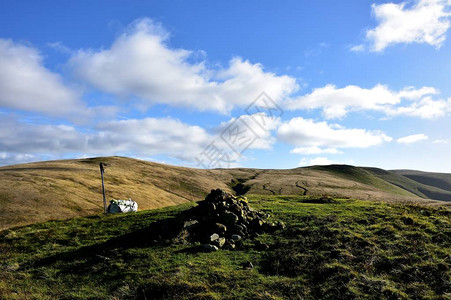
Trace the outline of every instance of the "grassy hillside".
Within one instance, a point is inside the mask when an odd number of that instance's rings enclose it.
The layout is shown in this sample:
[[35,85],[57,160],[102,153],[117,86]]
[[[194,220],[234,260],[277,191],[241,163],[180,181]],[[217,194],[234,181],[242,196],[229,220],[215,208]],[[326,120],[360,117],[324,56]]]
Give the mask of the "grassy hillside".
[[102,211],[101,183],[98,164],[101,161],[112,165],[106,170],[105,177],[106,192],[108,201],[112,198],[123,199],[131,198],[137,201],[140,209],[150,209],[185,203],[202,198],[213,188],[219,188],[239,194],[268,195],[327,195],[344,198],[354,198],[366,200],[398,201],[410,201],[428,203],[434,202],[423,198],[428,198],[426,193],[420,192],[426,189],[440,193],[444,192],[435,187],[426,186],[395,173],[385,171],[388,175],[381,176],[368,169],[342,165],[321,166],[283,170],[266,170],[241,168],[221,170],[206,170],[178,167],[122,157],[97,158],[43,162],[0,167],[0,230],[16,226],[56,219],[64,219],[95,214]]
[[[266,195],[327,195],[362,199],[383,200],[390,201],[411,200],[417,196],[403,189],[382,180],[370,174],[362,169],[350,166],[332,165],[282,170],[271,170],[237,169],[227,170],[227,174],[238,180],[241,188],[246,190],[247,194]],[[232,186],[237,184],[236,180]],[[341,167],[342,171],[338,171]]]
[[[451,211],[443,207],[436,208],[423,206],[340,199],[325,201],[307,196],[277,196],[249,196],[251,206],[266,211],[287,224],[287,228],[272,234],[262,234],[254,241],[247,239],[241,247],[234,251],[200,252],[192,245],[157,239],[151,227],[158,220],[172,218],[195,203],[190,203],[166,208],[123,215],[82,217],[66,221],[55,221],[7,230],[0,233],[0,299],[175,299],[283,299],[287,298],[306,299],[342,299],[365,298],[382,299],[417,298],[446,299],[451,297]],[[254,247],[256,240],[268,244],[270,249],[258,252]],[[254,268],[248,268],[250,261]]]
[[443,173],[438,173],[424,172],[412,170],[393,170],[392,173],[398,174],[410,179],[414,181],[419,185],[418,190],[422,192],[428,198],[447,201],[451,201],[451,174]]
[[327,166],[314,166],[309,168],[311,169],[330,173],[338,177],[350,180],[369,186],[376,188],[382,191],[396,195],[409,196],[415,195],[420,196],[408,190],[403,186],[399,186],[391,183],[391,182],[377,176],[373,172],[369,172],[367,168],[358,167],[346,165],[331,165]]
[[228,186],[212,177],[207,175],[207,171],[166,165],[128,158],[116,157],[43,162],[3,167],[0,168],[0,230],[11,226],[29,224],[54,219],[68,218],[99,213],[103,210],[99,165],[100,161],[110,164],[105,173],[105,182],[107,198],[126,199],[131,198],[139,202],[139,209],[150,209],[184,203],[201,198],[212,189],[217,187],[230,190]]

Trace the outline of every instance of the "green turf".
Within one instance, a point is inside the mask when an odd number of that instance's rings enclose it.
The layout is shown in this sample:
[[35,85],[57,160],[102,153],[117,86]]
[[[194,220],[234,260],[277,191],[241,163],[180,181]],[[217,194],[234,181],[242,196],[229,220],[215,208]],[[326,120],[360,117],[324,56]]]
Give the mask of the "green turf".
[[396,195],[411,196],[415,195],[426,198],[423,194],[416,193],[411,189],[405,188],[404,184],[398,184],[389,180],[387,180],[388,176],[380,176],[380,173],[375,171],[381,171],[393,176],[402,177],[401,175],[393,174],[384,170],[375,168],[370,168],[358,167],[347,165],[329,165],[327,166],[319,166],[307,167],[307,168],[320,171],[325,171],[331,173],[340,177],[346,179],[362,183],[371,186],[375,187],[383,191]]
[[[55,221],[7,230],[0,233],[0,298],[9,299],[205,299],[345,299],[362,298],[383,299],[414,298],[449,299],[451,295],[451,213],[449,209],[337,199],[331,200],[289,196],[250,196],[250,206],[266,211],[288,225],[285,230],[259,236],[258,240],[271,246],[267,251],[258,251],[253,248],[254,241],[247,240],[241,249],[233,251],[222,250],[209,253],[195,251],[191,245],[181,243],[155,242],[146,229],[155,221],[173,217],[193,204],[125,215],[78,218],[66,221]],[[242,264],[251,261],[254,269],[245,269]]]
[[376,168],[362,168],[385,181],[402,188],[411,193],[424,198],[446,201],[451,201],[451,189],[450,191],[451,178],[449,174],[435,173],[431,173],[409,170],[401,170],[387,171]]

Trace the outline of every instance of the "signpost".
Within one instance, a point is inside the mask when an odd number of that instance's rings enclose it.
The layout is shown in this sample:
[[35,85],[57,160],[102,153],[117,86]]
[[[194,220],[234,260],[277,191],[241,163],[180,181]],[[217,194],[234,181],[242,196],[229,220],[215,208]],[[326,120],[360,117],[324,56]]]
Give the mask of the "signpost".
[[102,191],[103,197],[104,209],[104,213],[107,214],[107,205],[105,192],[104,183],[104,173],[105,169],[108,165],[108,164],[101,162],[99,164],[100,168],[102,183]]

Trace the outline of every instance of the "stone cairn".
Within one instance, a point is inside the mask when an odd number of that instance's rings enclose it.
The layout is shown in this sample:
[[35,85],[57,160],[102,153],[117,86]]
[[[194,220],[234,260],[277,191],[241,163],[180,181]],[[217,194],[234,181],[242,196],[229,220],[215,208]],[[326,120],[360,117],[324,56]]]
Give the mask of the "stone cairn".
[[[215,251],[222,248],[231,250],[242,244],[243,240],[248,238],[253,239],[263,232],[271,232],[285,228],[284,223],[279,221],[271,222],[269,214],[252,209],[248,203],[246,197],[239,196],[237,197],[220,189],[216,189],[206,196],[205,200],[198,202],[198,206],[192,209],[189,214],[185,216],[182,228],[179,234],[178,238],[195,243],[200,243],[202,248],[209,251]],[[260,250],[266,250],[268,246],[260,242],[255,242],[255,247]]]

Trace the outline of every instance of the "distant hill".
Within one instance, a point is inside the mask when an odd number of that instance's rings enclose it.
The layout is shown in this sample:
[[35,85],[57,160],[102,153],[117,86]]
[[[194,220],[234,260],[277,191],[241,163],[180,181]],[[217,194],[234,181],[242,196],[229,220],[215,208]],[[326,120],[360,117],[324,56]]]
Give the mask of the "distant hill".
[[[352,198],[366,200],[401,201],[411,201],[425,203],[437,203],[429,199],[451,200],[451,189],[447,190],[446,183],[451,184],[443,178],[451,178],[451,174],[440,174],[433,182],[423,183],[427,178],[435,178],[432,173],[413,172],[404,176],[402,171],[388,171],[372,168],[365,168],[343,165],[319,166],[281,170],[236,168],[230,169],[205,170],[180,167],[121,157],[103,157],[95,158],[41,162],[0,167],[0,230],[15,226],[28,224],[55,219],[61,219],[102,213],[102,202],[99,163],[104,162],[110,164],[105,173],[105,182],[107,198],[125,199],[131,198],[139,203],[139,210],[150,209],[174,205],[202,199],[212,188],[221,188],[237,194],[272,195],[328,195],[340,198]],[[423,173],[424,181],[416,180],[409,177]]]
[[424,172],[420,171],[410,170],[392,170],[391,172],[401,175],[414,181],[418,184],[418,191],[425,195],[428,198],[439,200],[447,201],[451,201],[451,174],[443,173]]
[[103,206],[99,165],[100,161],[110,164],[105,173],[105,183],[108,202],[111,198],[122,199],[132,198],[139,203],[139,210],[156,208],[178,204],[200,199],[213,188],[219,187],[230,190],[228,186],[207,175],[207,171],[172,166],[128,158],[113,157],[42,162],[0,167],[0,229],[18,225],[28,224],[53,219],[59,219],[94,214],[102,212]]

